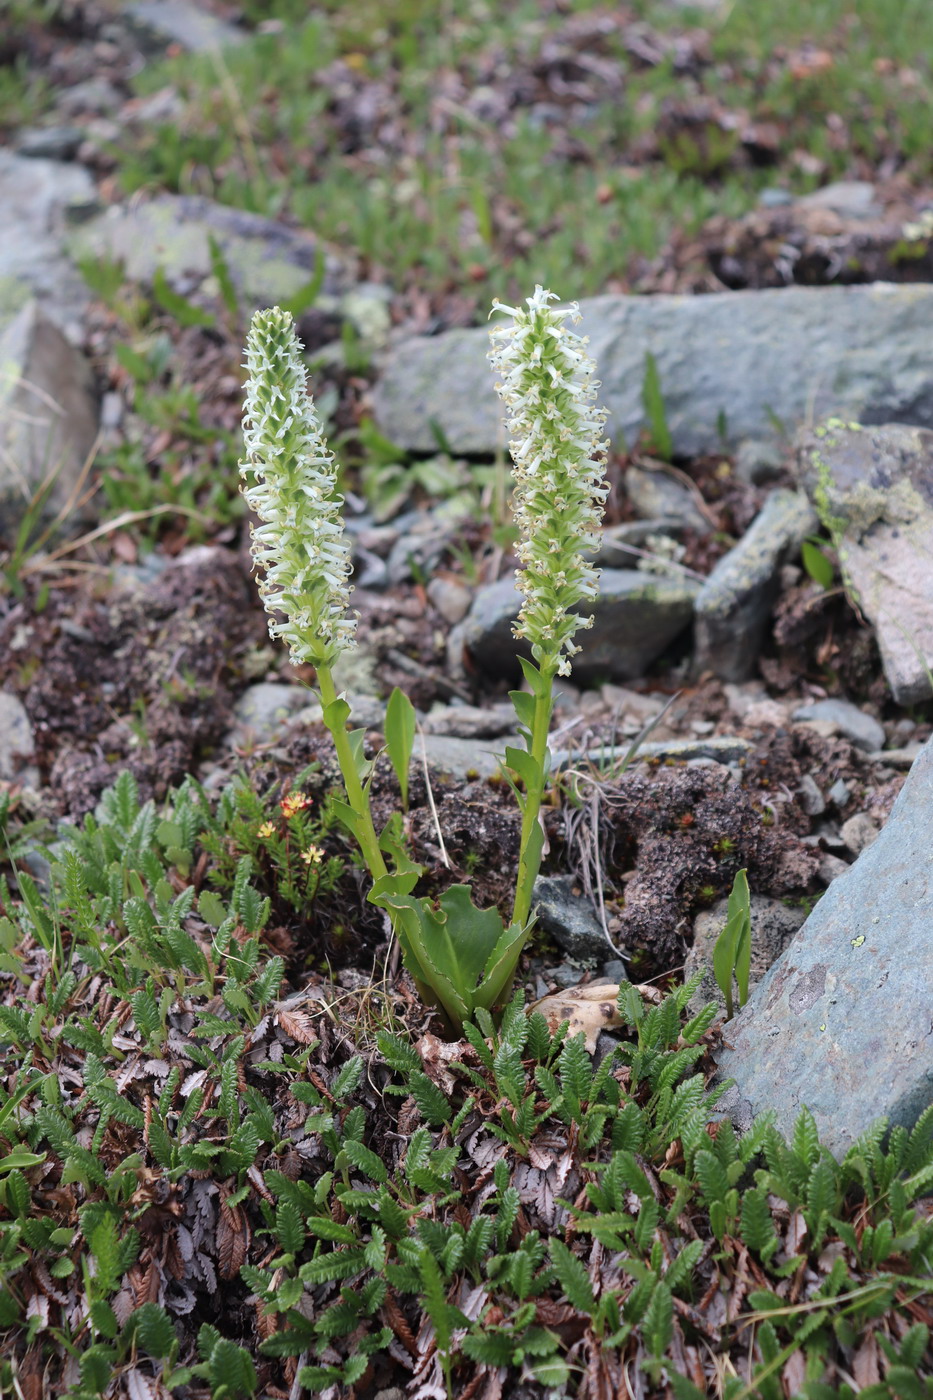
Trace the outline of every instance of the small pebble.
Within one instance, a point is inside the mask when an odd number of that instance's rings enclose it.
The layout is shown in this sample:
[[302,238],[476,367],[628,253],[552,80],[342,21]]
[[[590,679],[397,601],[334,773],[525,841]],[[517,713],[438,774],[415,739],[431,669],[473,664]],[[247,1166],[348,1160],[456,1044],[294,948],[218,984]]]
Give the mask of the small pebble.
[[826,853],[820,862],[818,869],[819,878],[828,886],[837,878],[847,872],[851,868],[846,862],[837,856]]
[[850,790],[847,784],[841,779],[838,779],[829,790],[827,794],[828,799],[838,807],[843,808],[850,799]]
[[844,822],[840,831],[841,838],[848,850],[856,857],[875,841],[879,833],[879,829],[870,814],[865,812],[855,814]]
[[831,724],[836,732],[845,736],[857,747],[867,751],[879,750],[885,742],[884,729],[877,719],[867,714],[851,703],[836,699],[825,699],[798,707],[793,713],[793,720],[800,722],[819,722]]
[[800,796],[801,806],[806,814],[812,816],[818,816],[826,811],[826,801],[820,789],[810,774],[803,774],[797,790]]

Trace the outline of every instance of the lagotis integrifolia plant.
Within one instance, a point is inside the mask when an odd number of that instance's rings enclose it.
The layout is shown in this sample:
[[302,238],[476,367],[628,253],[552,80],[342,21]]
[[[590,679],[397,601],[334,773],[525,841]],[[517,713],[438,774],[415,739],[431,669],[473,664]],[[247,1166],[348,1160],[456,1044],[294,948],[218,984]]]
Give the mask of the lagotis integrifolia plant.
[[[554,677],[569,674],[576,631],[591,624],[572,609],[596,597],[598,574],[585,555],[596,546],[606,488],[602,480],[606,445],[599,437],[606,415],[594,406],[596,383],[584,341],[565,325],[578,312],[552,309],[553,294],[538,287],[524,309],[494,306],[511,314],[513,323],[494,327],[491,360],[503,379],[497,387],[507,406],[516,479],[515,517],[521,533],[519,587],[525,596],[515,634],[528,642],[534,660],[520,659],[529,690],[511,693],[525,749],[507,747],[505,760],[522,815],[519,866],[512,920],[506,928],[496,909],[476,909],[467,886],[454,885],[436,902],[411,895],[423,870],[406,853],[400,812],[376,835],[368,799],[374,763],[365,757],[362,730],[346,731],[351,708],[336,691],[332,669],[339,652],[355,643],[355,619],[348,617],[350,556],[344,537],[333,460],[306,389],[306,377],[291,317],[277,308],[255,314],[247,346],[248,380],[244,415],[246,499],[262,522],[253,531],[253,554],[273,637],[285,638],[295,663],[314,665],[325,721],[333,737],[348,800],[336,810],[357,841],[374,883],[368,898],[388,913],[408,967],[425,999],[433,1003],[454,1035],[477,1010],[495,1011],[507,1002],[519,956],[530,931],[532,894],[543,847],[540,808],[548,776],[548,740]],[[407,776],[415,732],[414,709],[397,689],[389,699],[385,728],[386,748],[407,802]]]
[[503,377],[496,387],[506,407],[515,480],[514,516],[521,534],[517,585],[524,598],[514,635],[528,642],[536,665],[521,661],[531,695],[511,694],[528,752],[507,750],[506,760],[524,781],[525,795],[517,794],[522,813],[522,836],[513,921],[527,923],[543,842],[538,813],[548,775],[548,744],[554,676],[570,674],[576,631],[592,626],[592,617],[579,616],[571,609],[596,598],[599,573],[585,556],[597,546],[607,488],[604,481],[606,443],[600,439],[606,412],[596,407],[595,365],[586,352],[587,340],[568,329],[567,320],[580,321],[577,304],[564,312],[550,306],[556,295],[538,286],[523,310],[494,303],[493,309],[510,312],[512,322],[492,327],[490,361]]

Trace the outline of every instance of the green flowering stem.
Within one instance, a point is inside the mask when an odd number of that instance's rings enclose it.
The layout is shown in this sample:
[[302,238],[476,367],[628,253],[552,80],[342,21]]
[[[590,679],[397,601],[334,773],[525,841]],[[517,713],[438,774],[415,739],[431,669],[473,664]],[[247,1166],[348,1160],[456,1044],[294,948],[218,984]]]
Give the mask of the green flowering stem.
[[[554,672],[537,671],[537,689],[534,695],[534,709],[531,717],[530,744],[525,754],[525,794],[520,800],[522,813],[519,862],[511,923],[526,926],[530,917],[534,886],[540,866],[543,836],[539,821],[539,816],[548,774],[549,756],[548,738],[553,704],[552,689]],[[533,669],[526,666],[526,676]]]
[[347,797],[347,810],[341,812],[342,818],[354,835],[374,882],[387,874],[387,868],[373,824],[368,796],[364,783],[369,763],[363,756],[361,743],[355,748],[351,734],[346,730],[346,722],[350,712],[348,703],[338,696],[330,668],[325,663],[317,666],[317,681],[322,703],[324,721],[333,739]]

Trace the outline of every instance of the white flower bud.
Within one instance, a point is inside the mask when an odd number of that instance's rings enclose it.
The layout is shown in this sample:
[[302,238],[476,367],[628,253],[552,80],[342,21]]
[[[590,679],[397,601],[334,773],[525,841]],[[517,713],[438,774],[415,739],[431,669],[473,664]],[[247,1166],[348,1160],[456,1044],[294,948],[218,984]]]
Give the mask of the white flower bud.
[[348,615],[351,556],[344,537],[334,458],[326,445],[320,421],[306,390],[306,375],[291,315],[277,308],[255,313],[246,345],[247,382],[243,424],[246,458],[240,465],[244,497],[263,523],[253,529],[252,556],[262,572],[258,588],[270,618],[269,635],[286,640],[294,664],[331,665],[341,651],[355,644],[356,617]]
[[579,602],[596,597],[599,571],[584,559],[584,551],[596,547],[608,488],[604,478],[606,446],[600,435],[607,413],[594,405],[598,383],[592,376],[596,366],[585,351],[586,340],[567,328],[566,322],[580,320],[576,303],[566,312],[549,307],[556,295],[538,286],[524,309],[494,305],[512,316],[512,323],[492,327],[490,361],[503,378],[496,388],[506,407],[515,482],[513,515],[521,535],[518,555],[526,567],[516,575],[524,599],[514,635],[527,639],[538,666],[553,674],[570,675],[569,657],[580,649],[572,641],[577,630],[590,626],[593,618],[582,618],[569,611]]

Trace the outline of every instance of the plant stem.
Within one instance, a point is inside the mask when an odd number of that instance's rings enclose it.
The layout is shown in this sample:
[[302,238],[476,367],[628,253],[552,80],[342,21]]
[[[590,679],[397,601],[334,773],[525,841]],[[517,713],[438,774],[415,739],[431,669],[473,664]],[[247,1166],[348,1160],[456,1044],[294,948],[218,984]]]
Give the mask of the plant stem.
[[544,791],[549,730],[553,701],[552,692],[553,672],[543,674],[546,683],[536,695],[532,729],[531,755],[535,762],[537,778],[535,785],[526,789],[521,832],[519,862],[512,922],[526,925],[530,914],[534,885],[541,860],[534,858],[530,843],[537,824]]
[[[387,868],[373,824],[368,798],[358,775],[346,728],[343,723],[332,726],[328,723],[328,728],[334,741],[338,761],[346,790],[348,803],[358,819],[355,834],[366,864],[374,881],[387,874]],[[317,668],[317,679],[325,715],[329,706],[338,699],[330,668],[320,663]]]

